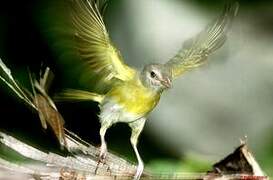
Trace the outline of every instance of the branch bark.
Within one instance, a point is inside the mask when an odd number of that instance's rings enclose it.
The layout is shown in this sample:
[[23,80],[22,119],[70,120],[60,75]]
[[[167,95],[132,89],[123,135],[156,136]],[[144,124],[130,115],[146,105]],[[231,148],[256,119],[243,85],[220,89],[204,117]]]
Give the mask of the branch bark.
[[[126,179],[133,176],[137,167],[120,157],[109,152],[105,164],[100,164],[96,175],[95,171],[98,164],[97,161],[97,156],[99,153],[99,149],[85,142],[74,134],[68,131],[67,130],[66,135],[67,143],[71,153],[67,156],[64,156],[49,152],[50,153],[43,152],[22,142],[17,139],[2,132],[0,132],[1,140],[0,138],[1,149],[13,150],[27,160],[22,162],[12,162],[12,160],[7,160],[7,158],[0,158],[0,172],[6,175],[10,174],[9,171],[28,179],[31,177],[35,179],[95,179],[113,178]],[[4,179],[13,179],[13,177]]]

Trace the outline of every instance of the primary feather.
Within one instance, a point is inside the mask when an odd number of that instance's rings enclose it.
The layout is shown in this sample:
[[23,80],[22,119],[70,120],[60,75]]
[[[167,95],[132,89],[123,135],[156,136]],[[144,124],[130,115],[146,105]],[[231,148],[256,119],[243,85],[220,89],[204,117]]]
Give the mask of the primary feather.
[[116,80],[127,81],[132,79],[135,75],[136,71],[128,66],[124,63],[119,51],[114,47],[110,39],[108,34],[99,9],[103,11],[106,4],[101,4],[95,1],[81,0],[73,0],[72,9],[72,15],[74,26],[76,30],[75,34],[78,41],[77,46],[80,54],[87,64],[90,72],[95,73],[101,78],[99,83],[106,84],[112,84]]
[[190,39],[183,44],[183,48],[170,60],[165,64],[170,69],[172,74],[172,78],[175,78],[187,71],[197,67],[201,65],[206,61],[208,56],[223,45],[226,39],[227,32],[231,25],[233,19],[237,13],[238,9],[238,3],[233,3],[235,4],[230,4],[226,6],[224,11],[222,15],[218,18],[211,24],[206,27],[206,29],[201,32],[196,36]]

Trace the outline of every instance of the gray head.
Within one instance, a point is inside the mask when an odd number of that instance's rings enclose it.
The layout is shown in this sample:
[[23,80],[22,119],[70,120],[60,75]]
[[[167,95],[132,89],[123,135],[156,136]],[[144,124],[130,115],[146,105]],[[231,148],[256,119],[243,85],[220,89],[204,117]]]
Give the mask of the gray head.
[[161,64],[149,64],[144,67],[141,73],[141,78],[142,82],[146,87],[151,88],[157,91],[161,91],[165,89],[167,89],[171,87],[171,74],[170,70],[163,65]]

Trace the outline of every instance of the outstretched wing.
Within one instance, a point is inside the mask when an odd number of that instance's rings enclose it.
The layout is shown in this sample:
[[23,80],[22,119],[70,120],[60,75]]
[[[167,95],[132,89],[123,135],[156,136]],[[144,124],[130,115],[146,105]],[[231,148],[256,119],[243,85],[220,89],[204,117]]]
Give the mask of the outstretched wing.
[[114,47],[110,39],[101,15],[102,11],[104,11],[106,4],[101,1],[91,0],[72,0],[72,16],[74,25],[76,30],[77,46],[81,56],[84,59],[91,74],[94,73],[98,75],[100,81],[111,84],[111,80],[116,79],[120,80],[125,81],[129,80],[133,78],[136,72],[133,68],[131,68],[124,63],[119,51]]
[[222,15],[218,18],[211,24],[210,24],[202,31],[195,37],[186,41],[183,45],[183,48],[170,60],[165,64],[170,70],[172,73],[172,78],[175,78],[187,71],[197,67],[203,64],[207,60],[208,56],[223,45],[226,39],[228,29],[230,28],[233,18],[236,16],[239,6],[237,2],[233,4],[226,5]]

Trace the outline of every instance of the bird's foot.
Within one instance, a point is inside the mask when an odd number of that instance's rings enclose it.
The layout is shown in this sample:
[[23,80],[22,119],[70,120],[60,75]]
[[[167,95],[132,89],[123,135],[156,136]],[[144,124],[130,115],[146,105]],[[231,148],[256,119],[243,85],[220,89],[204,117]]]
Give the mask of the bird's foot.
[[107,148],[106,144],[103,143],[100,148],[99,161],[99,162],[104,163],[105,163],[107,152]]
[[[100,164],[103,163],[101,164],[106,164],[106,160],[107,150],[107,146],[104,144],[102,144],[100,148],[100,153],[98,159],[97,165],[95,170],[95,174],[97,174],[97,170],[98,170]],[[110,169],[109,166],[108,169]]]
[[137,170],[134,176],[133,180],[139,180],[140,179],[144,169],[144,165],[142,161],[140,161],[137,167]]

